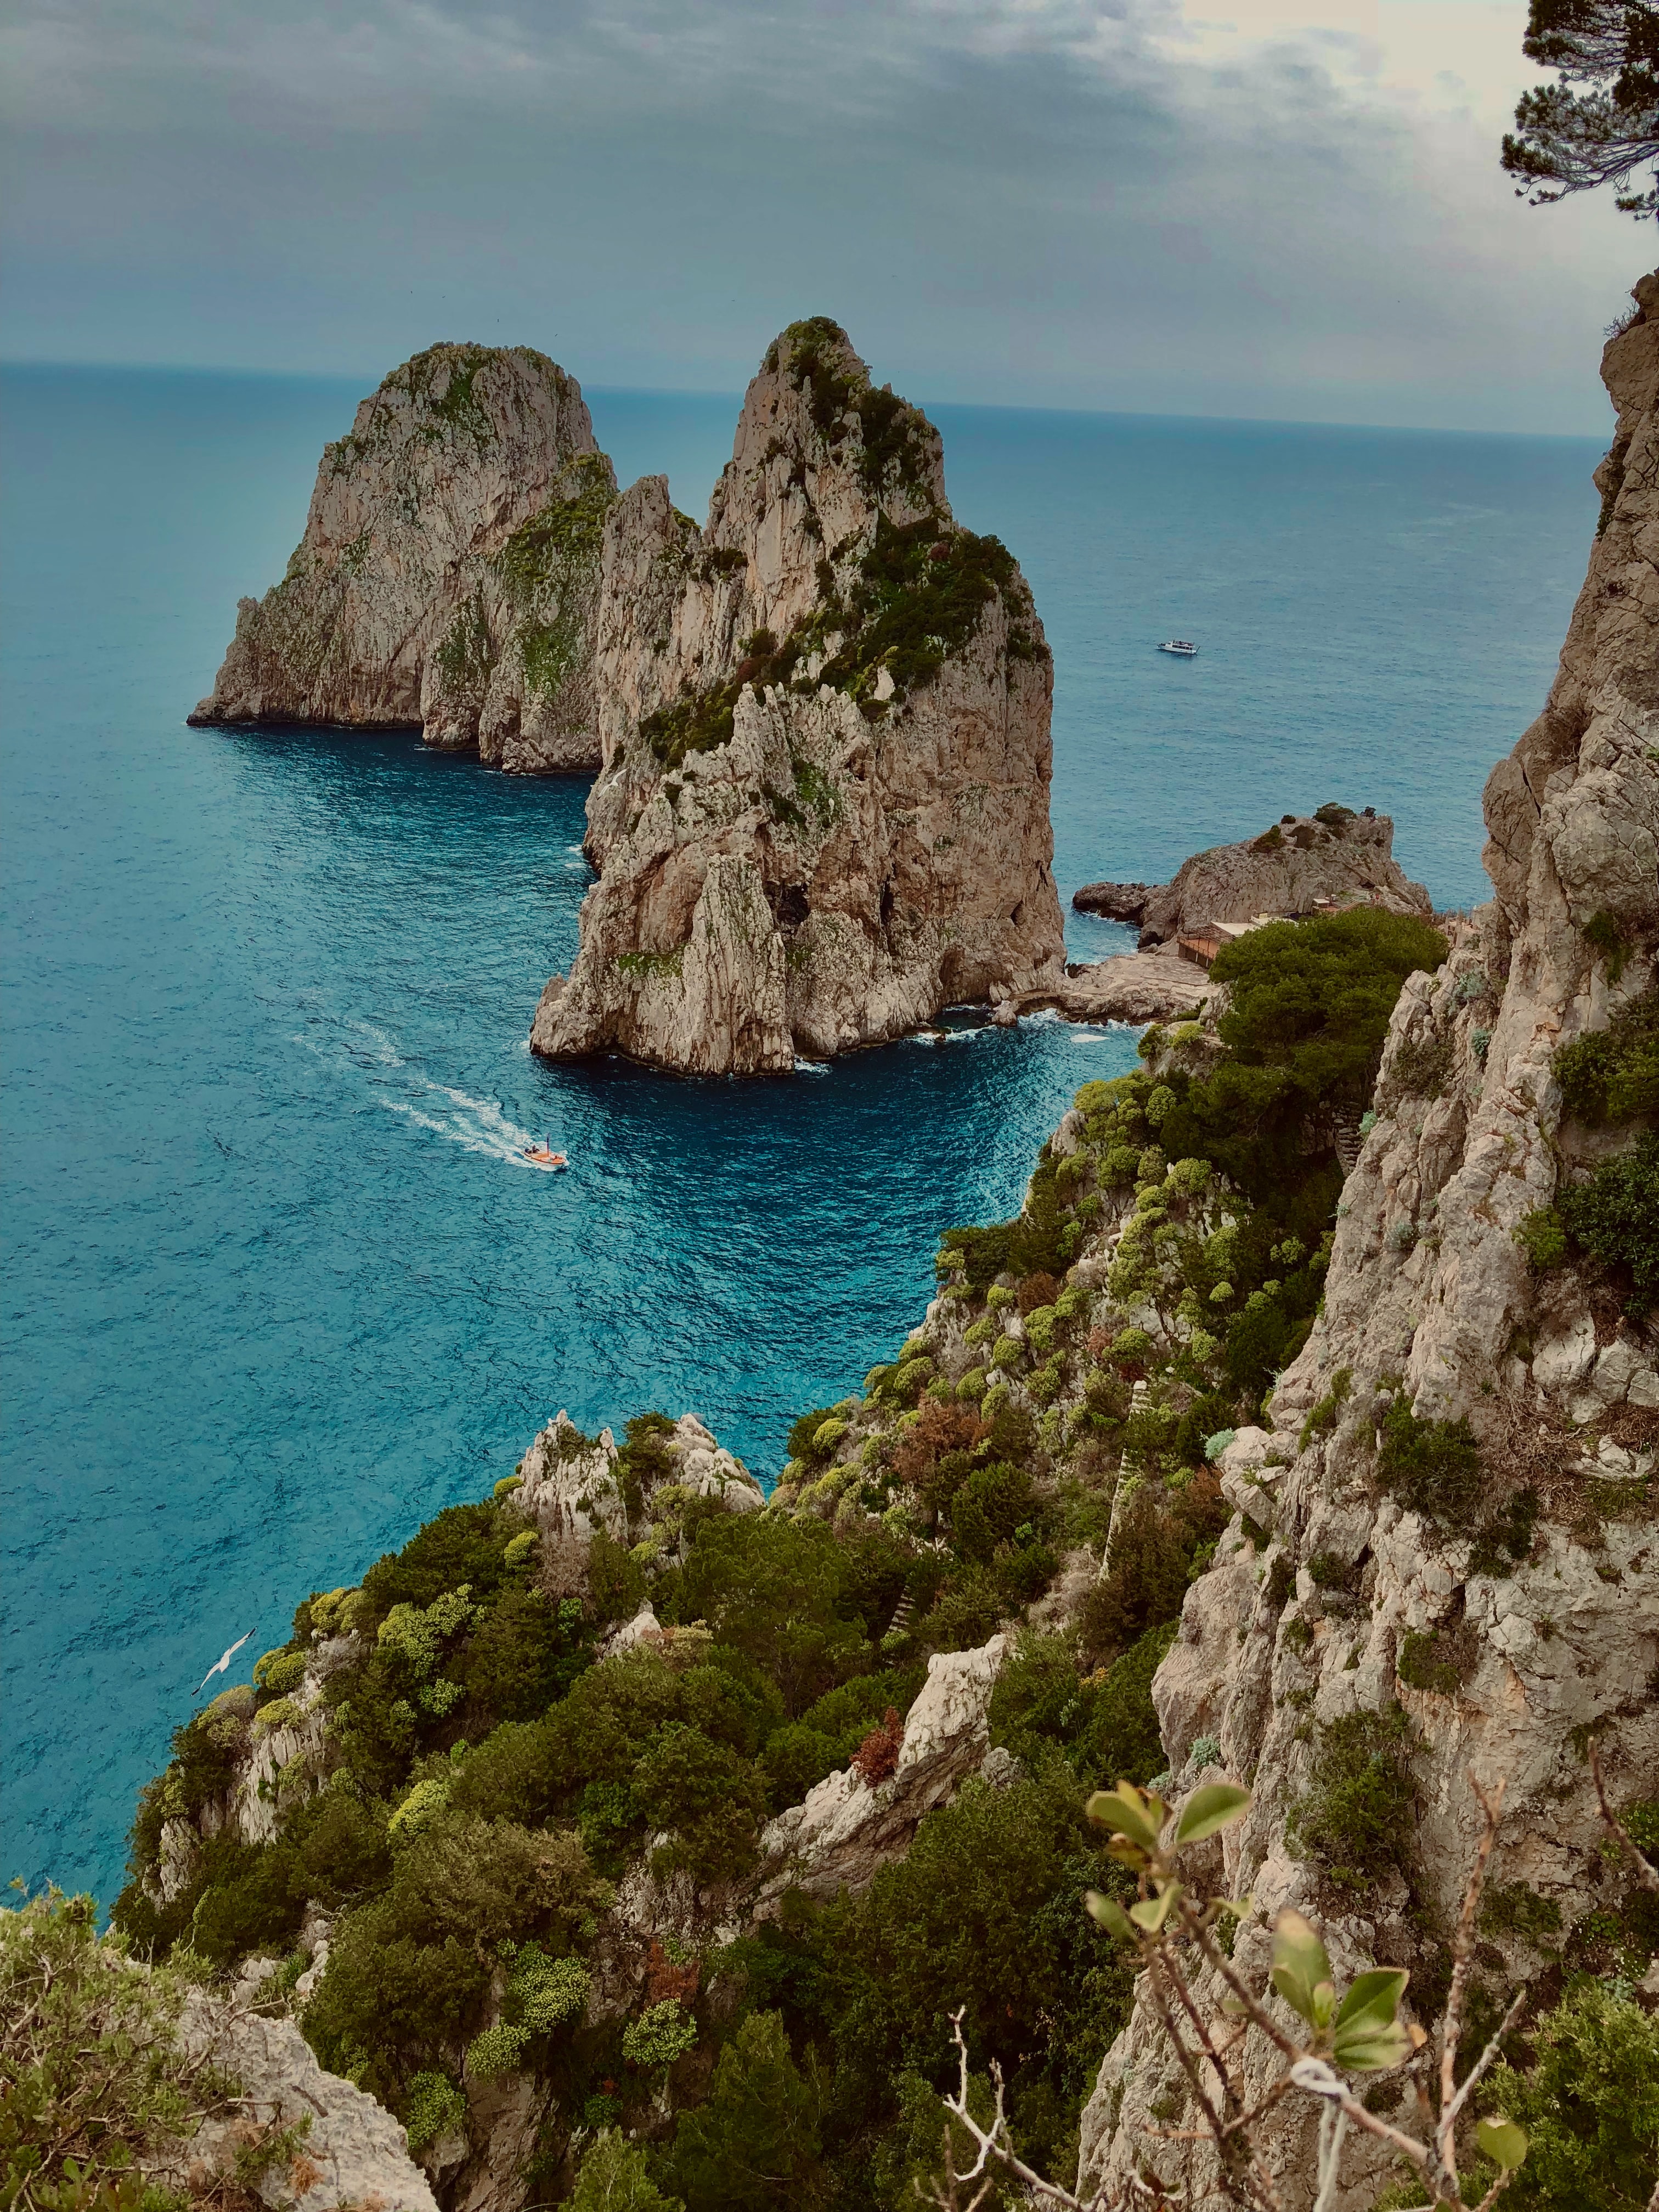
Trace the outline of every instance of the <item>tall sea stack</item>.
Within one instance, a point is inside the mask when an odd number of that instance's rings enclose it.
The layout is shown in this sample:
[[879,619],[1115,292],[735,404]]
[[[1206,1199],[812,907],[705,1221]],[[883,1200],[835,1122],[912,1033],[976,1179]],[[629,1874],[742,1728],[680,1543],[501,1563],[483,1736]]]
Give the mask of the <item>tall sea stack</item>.
[[872,379],[839,326],[817,318],[786,330],[751,383],[704,530],[671,506],[665,478],[646,478],[617,501],[605,522],[596,660],[603,769],[589,799],[587,851],[602,874],[582,910],[580,947],[570,975],[550,982],[534,1018],[532,1048],[559,1058],[610,1048],[688,1073],[757,1073],[894,1038],[954,1002],[1005,998],[1059,977],[1064,951],[1048,817],[1052,662],[1027,585],[1006,548],[955,523],[945,492],[941,440],[924,416]]
[[350,434],[325,448],[302,539],[283,580],[261,601],[240,600],[236,630],[212,692],[189,719],[196,724],[319,725],[368,728],[420,727],[428,744],[453,750],[477,746],[483,760],[514,774],[595,768],[599,757],[592,663],[601,534],[617,485],[575,380],[534,349],[438,344],[396,369],[358,409]]

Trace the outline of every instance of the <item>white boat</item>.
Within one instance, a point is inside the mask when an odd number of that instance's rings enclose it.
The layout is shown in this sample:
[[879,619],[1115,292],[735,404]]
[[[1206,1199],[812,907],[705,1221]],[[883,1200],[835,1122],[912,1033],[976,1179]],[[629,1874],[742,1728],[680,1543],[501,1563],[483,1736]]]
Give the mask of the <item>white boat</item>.
[[1171,639],[1160,642],[1158,650],[1183,657],[1194,657],[1199,650],[1198,645],[1191,641],[1177,639]]

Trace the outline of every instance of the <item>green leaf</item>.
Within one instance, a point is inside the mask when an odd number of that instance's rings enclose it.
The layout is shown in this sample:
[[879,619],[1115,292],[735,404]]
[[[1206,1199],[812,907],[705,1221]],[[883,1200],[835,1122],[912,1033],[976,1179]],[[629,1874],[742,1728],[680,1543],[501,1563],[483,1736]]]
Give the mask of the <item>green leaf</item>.
[[1399,2003],[1409,1978],[1407,1971],[1372,1969],[1356,1977],[1335,2015],[1338,2032],[1348,2027],[1357,2031],[1392,2025],[1396,2019]]
[[1129,1917],[1137,1925],[1152,1934],[1158,1933],[1182,1892],[1182,1885],[1170,1881],[1156,1898],[1142,1900],[1129,1909]]
[[1382,2070],[1401,2063],[1410,2053],[1413,2044],[1408,2030],[1400,2023],[1377,2024],[1367,2023],[1337,2028],[1333,2053],[1337,2064],[1351,2071]]
[[1113,1792],[1097,1791],[1091,1796],[1085,1808],[1089,1819],[1109,1826],[1115,1832],[1122,1833],[1149,1853],[1156,1851],[1167,1810],[1161,1798],[1143,1793],[1132,1784],[1122,1780]]
[[1085,1893],[1085,1908],[1097,1923],[1121,1939],[1133,1941],[1134,1931],[1124,1910],[1117,1901],[1096,1891],[1091,1890]]
[[1181,1812],[1173,1840],[1175,1847],[1206,1838],[1241,1816],[1251,1802],[1251,1792],[1236,1785],[1218,1783],[1200,1787],[1189,1796]]
[[1316,1930],[1302,1915],[1288,1908],[1280,1912],[1274,1929],[1271,1978],[1273,1986],[1292,2008],[1310,2025],[1320,2026],[1329,2017],[1329,2009],[1323,2005],[1322,1992],[1329,1990],[1334,1999],[1328,1954]]
[[1527,2135],[1520,2126],[1500,2114],[1480,2119],[1476,2131],[1479,2148],[1504,2171],[1510,2171],[1520,2166],[1525,2159],[1528,2145]]

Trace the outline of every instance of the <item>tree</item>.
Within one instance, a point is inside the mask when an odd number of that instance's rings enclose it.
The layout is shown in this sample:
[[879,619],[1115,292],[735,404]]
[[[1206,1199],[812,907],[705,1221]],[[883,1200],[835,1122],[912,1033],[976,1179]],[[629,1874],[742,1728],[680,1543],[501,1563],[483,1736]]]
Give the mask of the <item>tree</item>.
[[1559,71],[1559,82],[1523,92],[1516,109],[1516,130],[1502,140],[1502,167],[1518,179],[1517,195],[1539,206],[1606,184],[1628,185],[1632,171],[1654,161],[1656,182],[1647,190],[1618,191],[1614,203],[1620,210],[1639,217],[1659,216],[1659,6],[1648,0],[1531,0],[1523,52],[1531,61]]
[[765,2207],[803,2207],[812,2202],[819,2147],[816,2090],[793,2063],[781,2014],[755,2012],[744,2020],[720,2057],[708,2101],[681,2116],[672,2156],[675,2178],[693,2212],[765,2212]]

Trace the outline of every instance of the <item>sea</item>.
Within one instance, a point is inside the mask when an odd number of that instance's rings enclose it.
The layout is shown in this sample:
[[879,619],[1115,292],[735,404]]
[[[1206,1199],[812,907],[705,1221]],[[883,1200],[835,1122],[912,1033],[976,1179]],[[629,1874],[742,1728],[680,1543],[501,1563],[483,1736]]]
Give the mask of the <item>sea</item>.
[[[28,367],[0,375],[0,675],[3,679],[3,1625],[0,1631],[0,1873],[114,1898],[137,1790],[167,1759],[170,1732],[275,1644],[307,1592],[348,1583],[445,1504],[485,1496],[560,1407],[590,1432],[647,1408],[696,1413],[769,1484],[793,1417],[852,1391],[921,1316],[940,1231],[1016,1210],[1036,1148],[1081,1083],[1134,1064],[1135,1032],[1038,1019],[1003,1033],[964,1013],[947,1031],[769,1081],[679,1081],[613,1060],[548,1067],[525,1044],[538,990],[576,947],[586,778],[512,781],[398,735],[191,730],[183,718],[210,685],[241,595],[267,589],[299,537],[321,445],[349,427],[358,384],[240,375]],[[1094,877],[1163,878],[1189,853],[1332,799],[1394,816],[1397,857],[1444,908],[1481,899],[1480,787],[1544,699],[1591,538],[1593,441],[938,406],[957,518],[1005,539],[1025,567],[1056,658],[1053,814],[1061,896]],[[666,471],[677,505],[700,513],[730,447],[738,398],[599,391],[588,398],[621,479]],[[1067,914],[1073,959],[1123,948],[1126,930]],[[571,1157],[562,1176],[527,1169],[519,1148],[543,1134]],[[1155,650],[1170,635],[1200,642],[1190,663]],[[221,1651],[246,1638],[228,1670],[198,1686]]]

